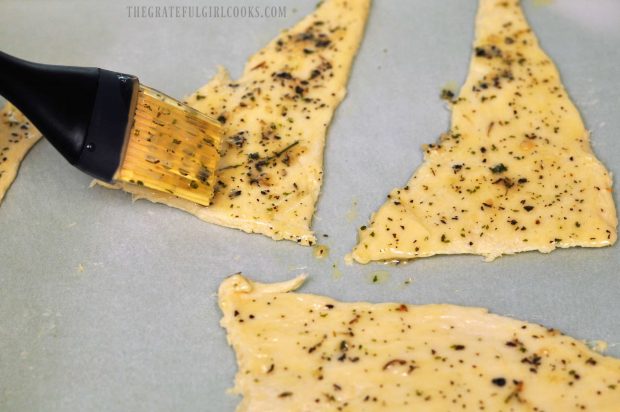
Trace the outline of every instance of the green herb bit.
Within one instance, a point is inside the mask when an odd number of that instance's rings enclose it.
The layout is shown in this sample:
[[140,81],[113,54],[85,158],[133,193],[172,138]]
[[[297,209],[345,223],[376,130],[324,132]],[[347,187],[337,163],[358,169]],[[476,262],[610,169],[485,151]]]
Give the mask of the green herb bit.
[[490,168],[491,172],[494,174],[498,174],[506,172],[509,169],[502,163],[500,163]]

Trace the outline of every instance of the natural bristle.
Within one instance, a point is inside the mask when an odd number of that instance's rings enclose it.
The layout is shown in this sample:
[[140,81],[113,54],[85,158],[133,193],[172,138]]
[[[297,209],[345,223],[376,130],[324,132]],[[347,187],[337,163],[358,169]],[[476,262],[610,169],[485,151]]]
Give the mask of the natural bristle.
[[220,156],[219,151],[221,143],[219,122],[157,91],[140,85],[137,101],[133,127],[130,132],[124,159],[116,180],[145,186],[156,190],[172,194],[205,206],[209,205],[213,196],[216,179],[216,171]]

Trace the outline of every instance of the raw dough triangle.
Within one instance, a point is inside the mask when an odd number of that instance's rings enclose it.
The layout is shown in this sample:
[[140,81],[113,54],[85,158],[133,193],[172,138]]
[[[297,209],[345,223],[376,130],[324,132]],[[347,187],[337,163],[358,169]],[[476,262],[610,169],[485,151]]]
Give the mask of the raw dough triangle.
[[562,84],[557,69],[540,47],[523,14],[518,1],[481,0],[477,17],[475,45],[468,77],[452,107],[452,127],[437,144],[425,147],[425,160],[406,186],[392,191],[386,203],[374,214],[368,227],[361,227],[358,243],[351,256],[360,263],[381,260],[402,260],[441,254],[480,254],[491,260],[501,255],[534,250],[549,252],[558,247],[596,247],[612,245],[616,240],[617,217],[611,191],[611,176],[590,150],[588,132]]
[[8,103],[0,111],[0,204],[6,192],[13,182],[16,177],[21,162],[31,148],[42,136],[38,130],[32,126],[22,113],[17,110],[14,106]]
[[362,38],[371,0],[326,0],[311,14],[290,29],[284,31],[260,51],[250,58],[240,79],[232,81],[222,68],[212,81],[188,98],[189,105],[222,120],[225,131],[225,141],[218,187],[212,204],[206,208],[174,197],[127,184],[117,186],[139,198],[143,198],[187,211],[208,222],[270,236],[276,240],[287,239],[309,246],[316,241],[310,226],[322,180],[323,151],[327,129],[336,108],[346,94],[346,86],[352,62]]
[[293,293],[304,281],[304,276],[283,283],[269,284],[255,283],[239,274],[225,280],[219,288],[219,304],[223,314],[221,324],[227,331],[228,342],[233,346],[239,366],[233,392],[244,396],[236,411],[462,411],[617,411],[620,404],[620,360],[603,356],[591,350],[582,342],[542,326],[492,314],[483,309],[450,305],[409,305],[397,303],[376,304],[339,302],[323,296]]

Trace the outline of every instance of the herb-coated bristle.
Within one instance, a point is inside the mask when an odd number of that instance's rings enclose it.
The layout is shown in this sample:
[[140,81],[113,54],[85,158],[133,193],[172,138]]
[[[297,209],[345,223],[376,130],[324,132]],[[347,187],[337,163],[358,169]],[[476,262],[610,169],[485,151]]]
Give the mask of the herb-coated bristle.
[[141,85],[138,94],[133,126],[129,133],[125,156],[116,180],[144,186],[180,197],[205,206],[209,205],[213,196],[221,141],[219,122],[157,91]]

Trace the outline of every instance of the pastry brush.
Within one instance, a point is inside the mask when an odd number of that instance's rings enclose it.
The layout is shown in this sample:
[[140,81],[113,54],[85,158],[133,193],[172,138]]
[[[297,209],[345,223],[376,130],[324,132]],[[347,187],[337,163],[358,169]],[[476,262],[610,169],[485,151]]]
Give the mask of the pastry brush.
[[180,197],[202,205],[209,205],[214,192],[221,139],[219,122],[160,92],[140,84],[137,77],[97,68],[48,65],[29,62],[0,52],[0,94],[16,106],[70,163],[93,177],[109,183],[120,181],[143,186]]

